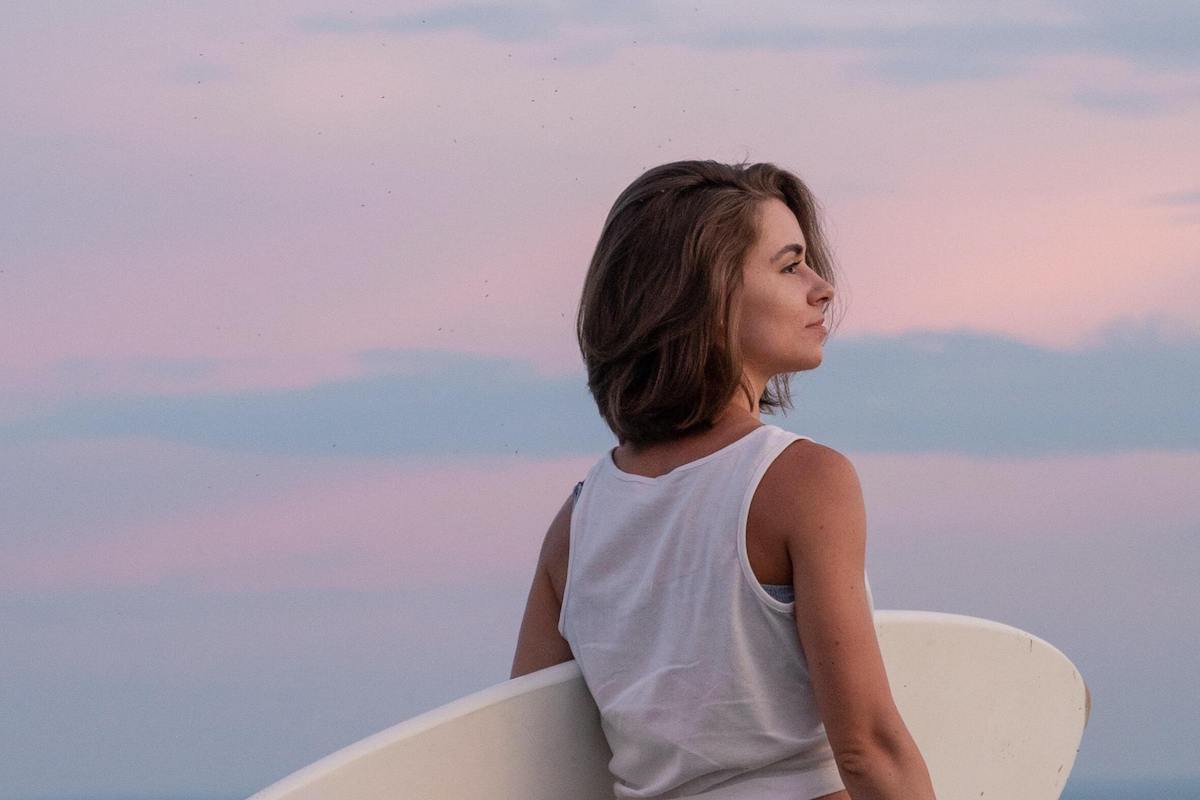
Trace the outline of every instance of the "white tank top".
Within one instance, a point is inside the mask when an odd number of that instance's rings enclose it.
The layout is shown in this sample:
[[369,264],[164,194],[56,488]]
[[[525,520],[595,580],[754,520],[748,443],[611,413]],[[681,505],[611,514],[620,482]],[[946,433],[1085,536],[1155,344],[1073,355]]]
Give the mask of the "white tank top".
[[[568,567],[559,625],[600,712],[602,728],[614,755],[609,763],[616,798],[703,798],[707,800],[807,800],[844,789],[816,704],[793,614],[794,604],[773,598],[755,578],[746,551],[746,518],[754,491],[769,465],[792,441],[809,438],[766,423],[723,448],[654,478],[620,471],[608,451],[587,473],[571,514]],[[872,612],[875,608],[868,581],[866,588]]]

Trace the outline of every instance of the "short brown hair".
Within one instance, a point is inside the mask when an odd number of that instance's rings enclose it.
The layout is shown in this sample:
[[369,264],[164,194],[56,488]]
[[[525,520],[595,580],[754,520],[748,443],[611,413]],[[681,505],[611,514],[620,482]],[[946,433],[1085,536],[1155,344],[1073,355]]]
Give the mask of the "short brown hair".
[[[750,386],[743,380],[742,359],[736,335],[739,319],[734,299],[742,286],[742,263],[759,236],[760,202],[777,197],[793,211],[807,242],[807,264],[824,279],[834,285],[834,260],[820,225],[818,205],[809,189],[797,176],[770,163],[725,164],[710,160],[686,160],[653,167],[634,180],[616,199],[605,222],[584,282],[576,324],[577,337],[586,367],[588,387],[604,420],[622,443],[646,444],[675,438],[695,429],[708,429],[739,389],[750,399]],[[791,408],[789,380],[793,372],[772,377],[759,400],[760,411]]]

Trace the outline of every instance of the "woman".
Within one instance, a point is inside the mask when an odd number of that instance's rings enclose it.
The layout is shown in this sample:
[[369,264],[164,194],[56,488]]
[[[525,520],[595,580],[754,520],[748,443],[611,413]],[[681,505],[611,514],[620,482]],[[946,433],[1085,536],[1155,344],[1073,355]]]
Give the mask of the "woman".
[[520,631],[511,674],[517,676],[575,658],[597,706],[613,755],[610,765],[616,798],[931,800],[934,796],[926,766],[893,702],[875,632],[871,594],[865,570],[865,510],[856,471],[840,452],[760,420],[759,412],[791,407],[787,379],[820,365],[835,274],[813,197],[799,178],[773,165],[682,161],[651,168],[624,190],[610,211],[586,276],[577,327],[591,394],[619,444],[598,460],[561,508],[546,534]]

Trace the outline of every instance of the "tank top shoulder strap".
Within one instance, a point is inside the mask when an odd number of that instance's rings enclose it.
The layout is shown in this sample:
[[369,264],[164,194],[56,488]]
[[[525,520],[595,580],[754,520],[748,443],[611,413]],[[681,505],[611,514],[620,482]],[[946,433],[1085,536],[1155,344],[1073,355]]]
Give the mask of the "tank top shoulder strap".
[[766,423],[772,429],[761,446],[760,453],[760,461],[759,465],[763,471],[767,468],[782,451],[796,441],[801,440],[814,441],[811,437],[790,431],[773,424]]

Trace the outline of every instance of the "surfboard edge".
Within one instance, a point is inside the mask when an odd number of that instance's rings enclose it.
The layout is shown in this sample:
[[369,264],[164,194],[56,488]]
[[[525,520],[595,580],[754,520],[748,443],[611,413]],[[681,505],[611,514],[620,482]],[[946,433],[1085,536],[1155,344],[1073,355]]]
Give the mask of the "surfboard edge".
[[273,800],[287,795],[308,783],[385,746],[432,729],[443,723],[516,696],[538,689],[570,681],[583,675],[576,661],[570,660],[507,680],[453,700],[360,739],[296,770],[250,796],[246,800]]

